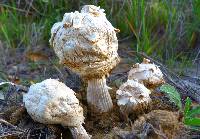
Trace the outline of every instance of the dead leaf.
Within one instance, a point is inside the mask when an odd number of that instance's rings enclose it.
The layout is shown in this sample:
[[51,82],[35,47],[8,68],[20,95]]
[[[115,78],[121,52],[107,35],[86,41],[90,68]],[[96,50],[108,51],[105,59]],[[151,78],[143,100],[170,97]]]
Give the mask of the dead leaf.
[[114,74],[122,73],[126,73],[130,70],[132,65],[126,64],[121,64],[117,66],[112,72]]
[[47,61],[48,60],[48,56],[39,52],[28,52],[26,55],[26,57],[30,60],[35,62],[42,61]]
[[35,84],[36,83],[32,80],[30,81],[31,85]]
[[8,75],[8,77],[9,81],[10,81],[15,84],[20,84],[20,80],[19,77],[11,75]]

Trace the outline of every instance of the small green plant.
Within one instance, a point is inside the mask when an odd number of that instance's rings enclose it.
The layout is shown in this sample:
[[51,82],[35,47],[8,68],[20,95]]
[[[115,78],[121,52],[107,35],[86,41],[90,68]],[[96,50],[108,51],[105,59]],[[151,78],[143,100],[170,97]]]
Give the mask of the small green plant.
[[175,87],[172,86],[168,84],[165,84],[161,86],[160,89],[161,91],[166,93],[169,97],[171,102],[175,103],[179,108],[179,109],[183,109],[182,108],[181,98],[180,95],[175,88]]
[[160,90],[168,95],[170,100],[171,101],[175,103],[183,113],[184,119],[184,124],[190,126],[192,126],[192,128],[200,127],[200,118],[195,117],[198,115],[200,115],[200,106],[198,106],[194,108],[192,108],[192,102],[190,98],[188,96],[187,99],[185,101],[184,109],[182,106],[181,98],[179,93],[178,92],[175,88],[175,87],[168,84],[165,84],[160,87]]
[[200,115],[200,106],[198,106],[194,108],[191,109],[191,106],[192,102],[190,98],[188,96],[185,103],[184,114],[184,122],[186,125],[193,126],[200,126],[200,118],[195,117],[198,115]]

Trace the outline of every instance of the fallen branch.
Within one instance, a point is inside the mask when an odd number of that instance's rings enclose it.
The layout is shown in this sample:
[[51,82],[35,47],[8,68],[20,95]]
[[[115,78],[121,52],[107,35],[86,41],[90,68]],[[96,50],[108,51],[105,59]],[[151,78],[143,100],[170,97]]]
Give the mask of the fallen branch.
[[24,132],[24,131],[16,126],[15,126],[8,122],[0,118],[0,123],[4,123],[4,124],[9,126],[19,131]]
[[2,119],[0,119],[0,138],[11,136],[18,136],[22,135],[26,133],[26,131],[22,129],[17,127],[18,126],[15,126],[8,122]]

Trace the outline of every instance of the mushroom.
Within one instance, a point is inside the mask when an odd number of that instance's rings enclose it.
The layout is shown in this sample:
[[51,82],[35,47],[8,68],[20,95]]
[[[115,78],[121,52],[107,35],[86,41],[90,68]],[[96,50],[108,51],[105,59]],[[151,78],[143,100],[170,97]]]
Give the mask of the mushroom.
[[82,125],[83,122],[84,124],[83,108],[79,105],[79,100],[75,97],[75,92],[62,83],[57,80],[53,79],[47,79],[43,81],[42,82],[31,85],[27,94],[24,94],[23,99],[26,108],[28,113],[32,118],[34,120],[44,124],[60,124],[65,127],[69,127],[71,131],[74,138],[77,139],[89,139],[90,137]]
[[120,59],[117,52],[118,48],[118,42],[116,34],[119,30],[113,27],[111,23],[107,19],[105,15],[104,10],[99,7],[92,5],[84,5],[80,13],[77,11],[69,13],[65,13],[62,21],[54,24],[51,30],[51,34],[50,45],[52,45],[56,54],[60,58],[60,63],[66,66],[74,72],[78,73],[84,80],[88,82],[87,93],[87,101],[93,111],[102,112],[106,112],[113,108],[112,100],[108,91],[108,87],[106,84],[106,78],[114,67],[119,63]]
[[141,64],[137,63],[134,66],[133,64],[133,68],[129,71],[128,76],[128,78],[129,80],[136,79],[141,83],[142,83],[149,88],[154,88],[164,83],[165,82],[163,78],[163,75],[161,71],[157,65],[150,63],[150,60],[144,58],[142,63]]
[[148,95],[151,93],[149,89],[148,89],[142,84],[135,80],[127,80],[127,82],[123,83],[119,88],[116,93],[116,95],[117,103],[120,108],[121,113],[127,116],[130,114],[135,114],[136,116],[141,113],[142,113],[149,108],[151,100],[150,96]]

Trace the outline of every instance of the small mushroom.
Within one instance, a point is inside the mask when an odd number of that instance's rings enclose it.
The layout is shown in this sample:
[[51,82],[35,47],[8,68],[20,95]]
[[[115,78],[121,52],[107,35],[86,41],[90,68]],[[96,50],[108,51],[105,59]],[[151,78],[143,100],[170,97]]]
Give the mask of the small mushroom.
[[141,64],[137,63],[133,66],[133,68],[129,71],[128,75],[128,79],[131,80],[135,79],[139,81],[139,82],[144,84],[146,87],[150,88],[154,88],[164,83],[165,82],[163,76],[162,72],[161,71],[158,66],[152,63],[150,63],[150,60],[144,58],[142,63]]
[[151,93],[149,89],[148,89],[142,84],[135,80],[127,80],[127,82],[123,83],[119,88],[116,93],[116,97],[118,106],[120,107],[120,111],[124,114],[128,116],[130,114],[135,114],[136,116],[141,113],[142,113],[149,108],[151,100],[150,96],[148,95]]
[[112,100],[108,91],[108,87],[106,84],[106,78],[114,67],[119,63],[120,59],[117,52],[118,48],[118,41],[115,33],[120,31],[113,27],[111,23],[107,19],[105,15],[104,10],[99,7],[92,5],[84,5],[80,13],[77,11],[69,13],[65,13],[62,21],[54,24],[51,30],[51,34],[50,45],[52,45],[56,54],[60,58],[60,63],[66,66],[74,72],[78,73],[80,75],[88,82],[87,93],[87,101],[93,111],[102,112],[106,112],[113,108]]
[[62,83],[57,80],[53,79],[48,79],[38,83],[34,84],[30,86],[28,93],[23,95],[23,101],[27,110],[27,111],[32,118],[34,120],[44,124],[60,124],[65,127],[69,127],[71,131],[74,138],[77,139],[90,139],[90,135],[88,135],[86,131],[82,125],[84,122],[83,109],[79,104],[79,100],[75,97],[75,92]]

